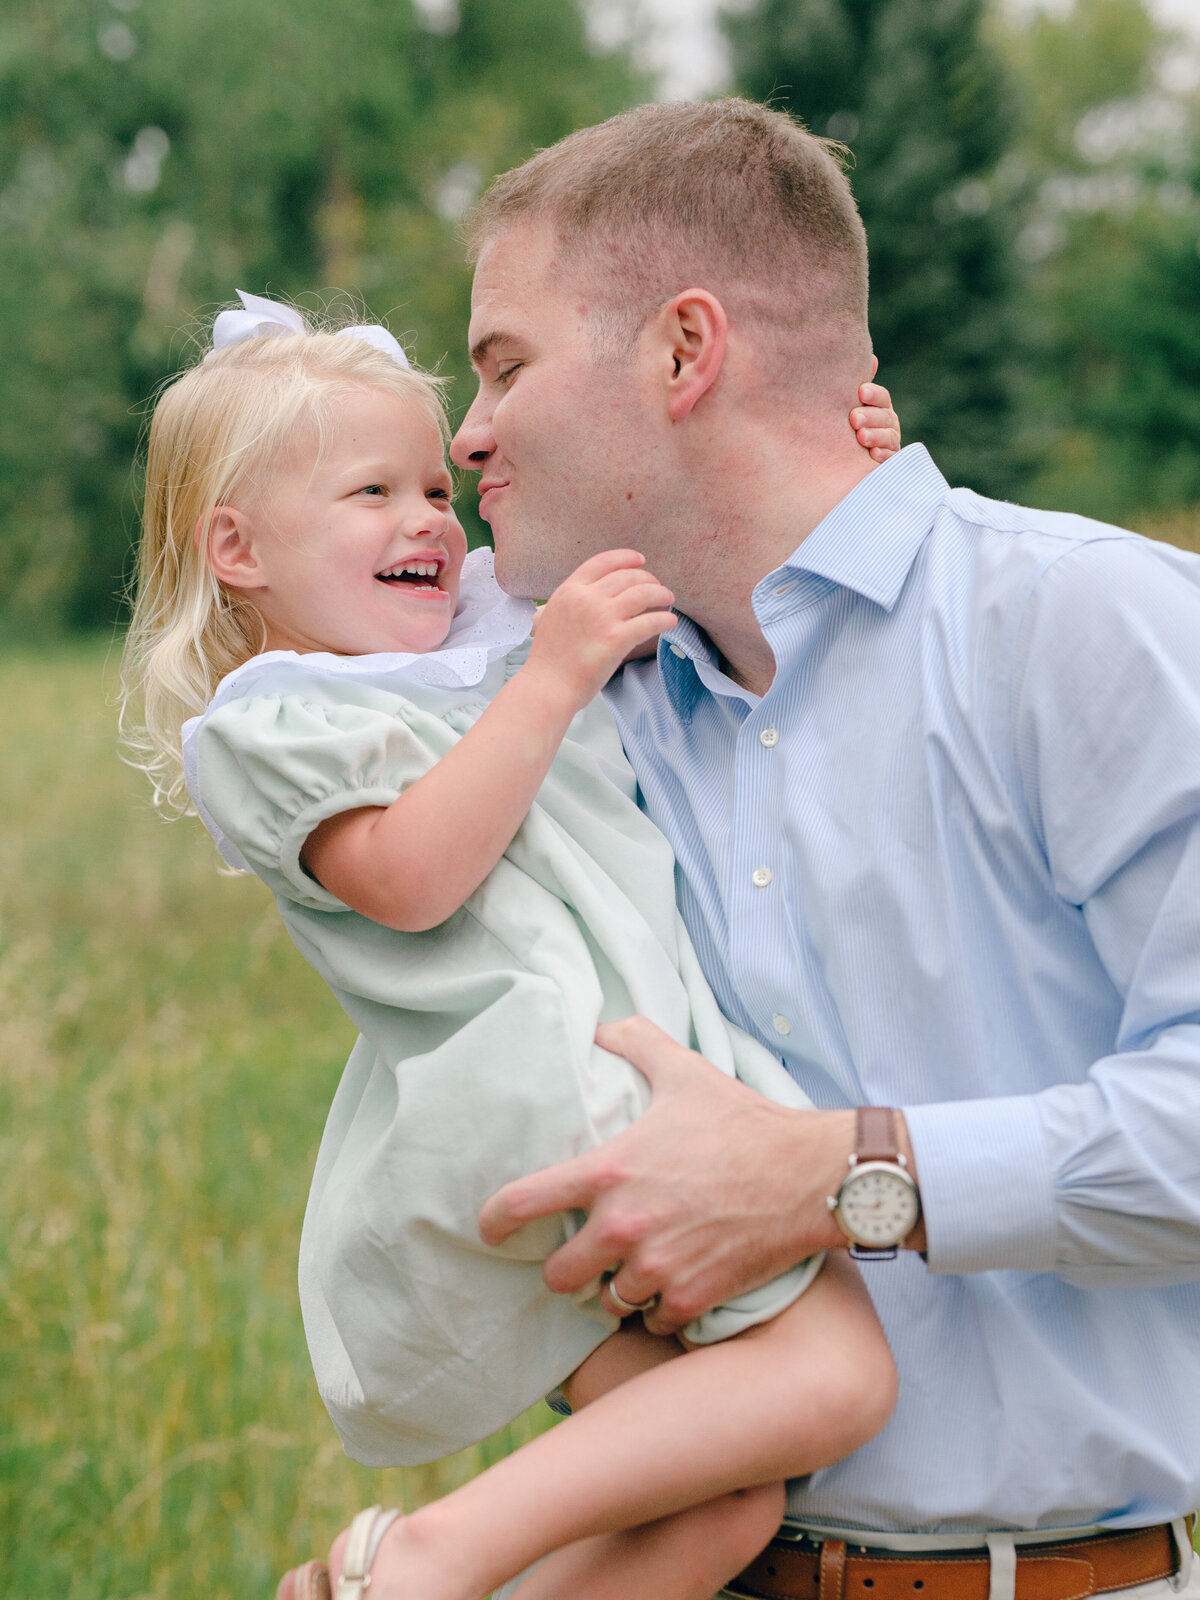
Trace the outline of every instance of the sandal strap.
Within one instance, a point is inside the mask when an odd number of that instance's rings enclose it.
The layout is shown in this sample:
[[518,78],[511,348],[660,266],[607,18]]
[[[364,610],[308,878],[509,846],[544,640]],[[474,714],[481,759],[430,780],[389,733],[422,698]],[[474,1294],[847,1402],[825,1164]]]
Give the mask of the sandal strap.
[[328,1569],[325,1564],[317,1560],[310,1560],[301,1566],[286,1573],[277,1588],[275,1600],[332,1600]]
[[343,1565],[337,1588],[337,1600],[361,1600],[370,1583],[370,1568],[385,1533],[400,1513],[395,1509],[383,1510],[378,1504],[359,1512],[351,1523],[344,1552]]

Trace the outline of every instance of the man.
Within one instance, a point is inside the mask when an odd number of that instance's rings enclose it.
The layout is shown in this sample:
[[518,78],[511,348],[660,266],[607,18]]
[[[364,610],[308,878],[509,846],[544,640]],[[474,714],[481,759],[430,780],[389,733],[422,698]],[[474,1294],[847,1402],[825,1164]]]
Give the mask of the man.
[[[858,384],[871,374],[864,235],[846,181],[824,147],[776,111],[733,101],[648,107],[572,136],[496,182],[477,210],[471,348],[481,387],[452,449],[460,467],[477,470],[502,584],[518,596],[543,596],[592,551],[633,545],[674,594],[683,619],[653,660],[631,663],[608,692],[650,815],[676,847],[681,907],[707,974],[727,1014],[770,1045],[821,1109],[798,1113],[760,1104],[637,1020],[605,1036],[647,1074],[656,1094],[642,1121],[591,1155],[502,1190],[483,1219],[493,1241],[532,1216],[578,1205],[590,1220],[545,1269],[551,1287],[569,1293],[612,1268],[617,1310],[636,1308],[663,1334],[820,1248],[878,1247],[864,1273],[900,1365],[901,1399],[893,1422],[855,1457],[792,1487],[786,1536],[746,1575],[746,1593],[946,1599],[1177,1593],[1188,1578],[1182,1517],[1200,1501],[1200,562],[1113,529],[951,492],[920,445],[875,468],[844,427]],[[859,1120],[856,1106],[899,1108]]]

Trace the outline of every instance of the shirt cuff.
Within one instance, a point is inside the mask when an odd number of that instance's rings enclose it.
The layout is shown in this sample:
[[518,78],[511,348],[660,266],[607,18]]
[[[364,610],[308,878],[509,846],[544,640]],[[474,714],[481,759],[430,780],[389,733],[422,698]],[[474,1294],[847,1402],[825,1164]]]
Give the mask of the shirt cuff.
[[1052,1271],[1055,1263],[1056,1225],[1055,1185],[1035,1098],[1026,1096],[921,1105],[903,1109],[913,1151],[926,1227],[928,1264],[931,1272],[956,1274],[989,1270]]

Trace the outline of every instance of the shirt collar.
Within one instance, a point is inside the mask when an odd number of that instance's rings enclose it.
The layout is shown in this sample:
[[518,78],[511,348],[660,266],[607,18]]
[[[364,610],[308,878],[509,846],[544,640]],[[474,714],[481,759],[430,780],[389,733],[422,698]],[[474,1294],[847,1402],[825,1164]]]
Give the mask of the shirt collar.
[[695,695],[697,682],[713,692],[729,698],[740,699],[752,706],[757,704],[759,698],[724,674],[720,669],[718,653],[707,636],[691,619],[680,613],[676,624],[669,634],[660,636],[658,652],[659,669],[672,694],[677,712],[686,718]]
[[[844,585],[890,611],[895,605],[919,549],[932,528],[939,505],[950,487],[923,445],[913,443],[867,474],[823,519],[782,566],[760,580],[752,595],[756,615],[765,627],[812,598],[812,586],[786,582],[790,574],[809,574],[819,580],[818,589],[827,593],[829,584]],[[659,638],[658,665],[681,715],[686,715],[700,682],[716,693],[757,704],[757,698],[721,672],[712,642],[691,619],[681,614],[675,628]],[[690,665],[695,675],[679,670]]]
[[890,611],[895,605],[919,549],[932,528],[939,505],[950,487],[922,444],[912,444],[866,475],[817,525],[780,569],[764,578],[754,591],[755,611],[762,617],[759,601],[775,594],[781,572],[807,573],[851,589]]

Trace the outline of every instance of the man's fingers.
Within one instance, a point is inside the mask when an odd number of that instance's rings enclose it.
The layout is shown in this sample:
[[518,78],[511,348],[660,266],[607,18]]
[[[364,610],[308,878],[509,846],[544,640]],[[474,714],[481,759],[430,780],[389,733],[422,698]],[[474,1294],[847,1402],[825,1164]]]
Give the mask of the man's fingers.
[[595,1153],[589,1153],[576,1159],[513,1181],[499,1190],[484,1203],[479,1215],[480,1234],[484,1242],[493,1246],[501,1244],[518,1228],[528,1221],[569,1209],[589,1209],[599,1188],[593,1170]]
[[575,1294],[620,1265],[621,1246],[613,1242],[596,1222],[590,1221],[546,1260],[543,1270],[544,1281],[553,1292],[561,1294]]
[[604,1049],[624,1057],[641,1072],[653,1088],[658,1089],[684,1072],[694,1072],[703,1061],[695,1053],[677,1044],[668,1034],[644,1017],[635,1015],[615,1022],[601,1024],[596,1031],[596,1042]]
[[648,1313],[654,1310],[658,1303],[657,1292],[647,1287],[638,1290],[634,1286],[635,1281],[627,1268],[623,1264],[606,1275],[600,1291],[599,1299],[604,1308],[623,1318],[643,1312]]
[[667,1336],[679,1334],[693,1318],[673,1310],[667,1302],[660,1300],[655,1306],[643,1314],[643,1321],[647,1331],[657,1336]]

